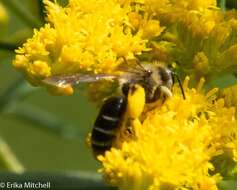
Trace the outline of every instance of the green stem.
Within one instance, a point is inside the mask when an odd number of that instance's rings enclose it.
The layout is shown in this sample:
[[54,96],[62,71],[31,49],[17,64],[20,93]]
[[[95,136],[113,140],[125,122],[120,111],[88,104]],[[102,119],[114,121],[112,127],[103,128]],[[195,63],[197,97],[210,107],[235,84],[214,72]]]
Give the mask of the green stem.
[[13,51],[18,48],[18,45],[16,44],[5,42],[0,42],[0,49],[11,51]]
[[16,172],[18,173],[22,173],[24,170],[24,168],[13,153],[8,145],[0,138],[0,163],[1,167],[10,171]]
[[15,101],[19,96],[19,91],[21,91],[24,87],[25,89],[25,80],[22,78],[20,78],[16,80],[1,96],[0,94],[0,112],[2,112],[7,106],[9,104],[14,100]]
[[[8,145],[0,138],[0,164],[2,167],[11,171],[18,172],[23,172],[24,170],[23,166],[20,163],[15,156],[11,151]],[[23,78],[16,80],[6,91],[6,92],[1,95],[0,98],[0,112],[4,111],[8,105],[20,97],[20,93],[21,95],[25,88],[25,83],[23,79]]]
[[78,130],[75,126],[64,121],[60,119],[54,115],[44,111],[34,106],[26,104],[12,104],[12,106],[7,109],[6,112],[7,113],[11,115],[24,122],[27,122],[33,124],[33,125],[45,130],[64,137],[67,138],[74,138],[76,137],[80,139],[84,139],[84,136],[79,136],[79,134],[83,134],[82,132]]
[[21,1],[9,0],[2,0],[1,2],[9,9],[20,18],[23,19],[21,20],[30,27],[35,28],[39,28],[42,24],[41,22],[30,13],[27,10],[27,9],[22,6]]
[[[39,129],[44,129],[53,133],[53,134],[57,134],[68,138],[78,137],[79,135],[80,134],[84,134],[80,131],[78,130],[74,130],[77,128],[73,125],[71,125],[65,122],[54,115],[46,112],[45,111],[30,105],[16,103],[20,100],[24,98],[38,88],[34,88],[30,86],[26,83],[25,82],[24,78],[20,78],[15,81],[0,97],[0,112],[9,114],[25,122],[32,123],[34,127],[35,126],[37,126],[41,128]],[[82,140],[85,137],[81,137]]]
[[226,0],[220,0],[220,7],[222,11],[225,11],[226,9]]

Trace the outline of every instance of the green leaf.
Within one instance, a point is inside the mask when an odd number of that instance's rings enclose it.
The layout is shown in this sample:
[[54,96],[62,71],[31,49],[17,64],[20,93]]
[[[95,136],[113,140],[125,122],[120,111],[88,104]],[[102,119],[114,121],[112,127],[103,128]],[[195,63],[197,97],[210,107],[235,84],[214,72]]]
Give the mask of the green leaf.
[[40,27],[42,24],[38,19],[27,10],[28,9],[24,7],[20,1],[12,0],[2,0],[1,2],[10,10],[16,15],[20,18],[21,18],[23,22],[29,26],[29,27],[36,28]]
[[226,0],[220,0],[220,7],[222,11],[225,11],[226,9]]
[[214,171],[211,171],[211,174],[220,173],[221,176],[225,179],[233,179],[236,174],[235,169],[237,165],[236,165],[237,163],[228,155],[222,154],[224,155],[217,156],[212,159],[212,164],[214,165],[215,169]]
[[11,102],[16,100],[19,96],[19,92],[21,92],[24,88],[25,90],[25,84],[26,86],[25,80],[22,78],[18,78],[4,93],[0,95],[0,112],[4,111],[4,110]]
[[66,138],[71,138],[80,137],[80,139],[84,139],[84,136],[79,136],[83,134],[79,129],[76,129],[75,125],[72,124],[64,121],[56,116],[46,111],[32,105],[28,104],[20,103],[16,103],[12,104],[6,108],[5,113],[9,115],[14,117],[23,122],[32,123],[33,125],[34,126],[52,133],[52,134],[56,134]]
[[218,184],[219,190],[236,190],[237,188],[237,179],[236,181],[234,180],[226,180],[222,181],[219,185]]
[[17,158],[8,145],[1,137],[0,140],[0,165],[1,169],[3,169],[14,172],[20,173],[24,171],[24,168]]

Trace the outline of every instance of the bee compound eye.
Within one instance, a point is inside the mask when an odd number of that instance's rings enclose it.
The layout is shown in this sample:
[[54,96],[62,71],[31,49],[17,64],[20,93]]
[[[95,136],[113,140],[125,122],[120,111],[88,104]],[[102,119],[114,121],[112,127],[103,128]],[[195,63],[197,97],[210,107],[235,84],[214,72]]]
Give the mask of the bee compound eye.
[[160,69],[159,72],[160,76],[162,81],[164,82],[168,81],[171,77],[169,72],[166,72],[168,71],[164,69]]

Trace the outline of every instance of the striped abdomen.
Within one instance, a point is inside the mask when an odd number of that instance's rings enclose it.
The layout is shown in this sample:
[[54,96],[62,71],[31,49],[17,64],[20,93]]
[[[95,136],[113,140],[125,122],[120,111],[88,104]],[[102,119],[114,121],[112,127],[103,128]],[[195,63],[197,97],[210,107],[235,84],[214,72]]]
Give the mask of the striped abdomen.
[[126,98],[122,96],[118,96],[116,97],[112,97],[106,100],[103,105],[94,124],[92,132],[91,141],[91,145],[95,155],[102,154],[107,150],[109,150],[112,146],[112,144],[116,136],[117,129],[119,128],[121,120],[126,110]]

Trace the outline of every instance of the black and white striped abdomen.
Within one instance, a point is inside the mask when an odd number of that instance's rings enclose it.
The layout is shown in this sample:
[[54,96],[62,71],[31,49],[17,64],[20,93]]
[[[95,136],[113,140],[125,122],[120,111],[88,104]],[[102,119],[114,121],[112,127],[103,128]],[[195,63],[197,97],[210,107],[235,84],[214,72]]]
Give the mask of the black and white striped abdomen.
[[107,150],[109,150],[112,146],[113,141],[116,137],[116,133],[121,121],[120,121],[124,114],[126,110],[126,98],[122,96],[118,96],[114,97],[110,97],[104,102],[102,107],[93,126],[91,140],[91,145],[95,155],[102,154]]

